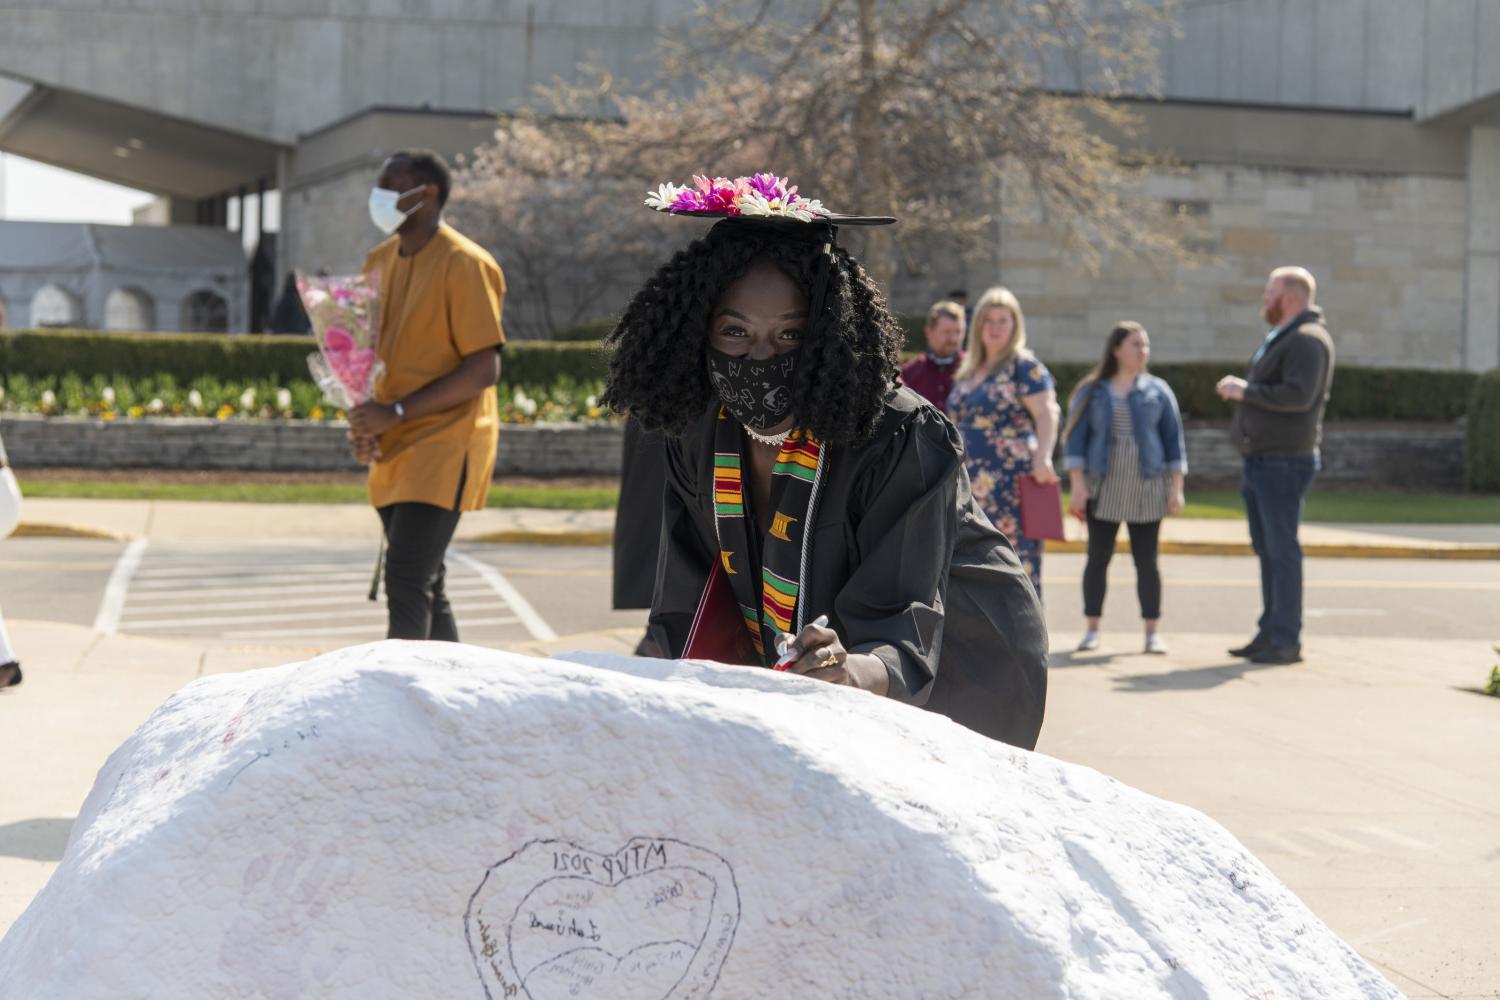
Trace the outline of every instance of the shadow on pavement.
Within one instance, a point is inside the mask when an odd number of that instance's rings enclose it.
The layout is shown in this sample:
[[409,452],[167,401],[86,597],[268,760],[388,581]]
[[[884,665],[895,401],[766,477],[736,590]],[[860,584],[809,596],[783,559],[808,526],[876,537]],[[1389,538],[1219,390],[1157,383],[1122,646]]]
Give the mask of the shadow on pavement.
[[31,819],[0,825],[0,856],[56,863],[62,859],[74,818],[58,818]]
[[1122,657],[1133,657],[1139,654],[1120,652],[1096,651],[1087,652],[1071,651],[1054,651],[1049,658],[1049,668],[1063,668],[1101,666],[1109,665],[1115,660]]
[[1240,679],[1252,672],[1278,668],[1286,665],[1268,664],[1253,664],[1246,661],[1237,661],[1229,663],[1157,673],[1127,675],[1114,678],[1117,691],[1145,693],[1166,690],[1208,690],[1228,682]]

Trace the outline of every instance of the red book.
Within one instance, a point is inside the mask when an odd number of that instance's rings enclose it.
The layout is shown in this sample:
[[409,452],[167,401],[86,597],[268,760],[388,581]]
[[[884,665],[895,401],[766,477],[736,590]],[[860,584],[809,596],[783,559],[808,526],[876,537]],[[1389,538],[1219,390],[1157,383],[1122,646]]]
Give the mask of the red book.
[[1029,474],[1020,476],[1019,481],[1022,533],[1025,538],[1035,540],[1064,540],[1064,527],[1060,479],[1044,486]]
[[756,653],[741,611],[720,561],[716,559],[701,596],[681,658],[710,660],[730,664],[761,666],[760,658]]

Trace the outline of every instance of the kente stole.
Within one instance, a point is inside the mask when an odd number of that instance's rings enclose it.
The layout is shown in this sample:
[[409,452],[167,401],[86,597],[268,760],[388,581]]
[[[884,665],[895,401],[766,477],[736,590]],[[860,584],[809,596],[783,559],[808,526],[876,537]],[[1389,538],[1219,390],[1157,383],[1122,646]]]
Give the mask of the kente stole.
[[761,567],[758,577],[752,562],[749,532],[755,528],[746,515],[749,504],[744,482],[739,424],[721,408],[715,434],[714,477],[714,512],[722,565],[758,655],[767,667],[775,660],[775,637],[782,632],[794,632],[804,556],[804,536],[813,513],[821,469],[822,446],[806,431],[793,430],[784,443],[773,466],[770,500],[772,516],[768,532],[761,541]]

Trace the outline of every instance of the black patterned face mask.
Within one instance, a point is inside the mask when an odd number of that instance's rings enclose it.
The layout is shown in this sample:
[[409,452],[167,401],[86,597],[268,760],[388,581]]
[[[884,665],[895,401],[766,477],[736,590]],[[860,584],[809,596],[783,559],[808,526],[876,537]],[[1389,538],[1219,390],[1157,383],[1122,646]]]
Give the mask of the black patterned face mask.
[[729,413],[744,426],[758,430],[766,430],[783,422],[793,409],[791,391],[800,349],[763,361],[731,356],[707,346],[707,364],[710,381]]

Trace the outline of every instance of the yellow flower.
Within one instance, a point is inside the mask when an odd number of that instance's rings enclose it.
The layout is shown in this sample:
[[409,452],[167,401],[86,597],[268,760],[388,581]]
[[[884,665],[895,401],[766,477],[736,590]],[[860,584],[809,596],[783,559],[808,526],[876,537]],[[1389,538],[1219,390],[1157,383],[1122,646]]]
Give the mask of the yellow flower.
[[221,421],[226,420],[234,414],[235,410],[230,404],[226,403],[220,406],[215,415],[217,419]]
[[127,412],[128,416],[132,418],[139,418],[143,416],[145,411],[143,407],[139,405],[136,405],[129,408]]
[[313,420],[322,420],[324,417],[324,410],[319,406],[314,405],[309,412],[309,418]]
[[115,411],[111,410],[105,410],[100,415],[103,420],[108,421],[112,421],[116,419],[117,415]]

